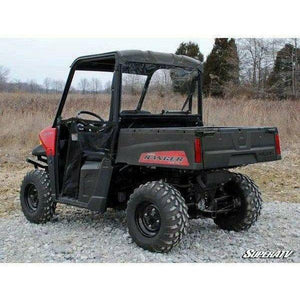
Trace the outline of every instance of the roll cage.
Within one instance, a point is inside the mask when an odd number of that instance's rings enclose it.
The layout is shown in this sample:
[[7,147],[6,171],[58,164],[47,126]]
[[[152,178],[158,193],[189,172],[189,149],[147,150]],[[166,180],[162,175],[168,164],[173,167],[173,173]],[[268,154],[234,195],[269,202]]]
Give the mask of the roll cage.
[[[173,67],[195,69],[199,72],[197,77],[198,85],[198,103],[197,107],[198,113],[198,119],[202,122],[202,64],[197,60],[186,56],[148,51],[128,50],[126,51],[119,51],[79,57],[72,63],[71,67],[62,96],[60,101],[52,127],[55,127],[61,120],[61,114],[67,98],[72,82],[74,75],[76,71],[91,71],[114,72],[111,89],[111,98],[109,122],[118,122],[120,115],[120,110],[122,87],[122,75],[123,71],[128,72],[129,68],[132,75],[135,71],[131,70],[138,65],[143,65],[146,70],[149,65],[155,65],[168,68]],[[144,70],[139,70],[139,74],[148,75],[135,111],[137,115],[141,109],[154,71],[146,73]],[[191,112],[192,100],[192,95],[188,93],[188,96],[182,107],[182,112],[188,104],[188,112]]]

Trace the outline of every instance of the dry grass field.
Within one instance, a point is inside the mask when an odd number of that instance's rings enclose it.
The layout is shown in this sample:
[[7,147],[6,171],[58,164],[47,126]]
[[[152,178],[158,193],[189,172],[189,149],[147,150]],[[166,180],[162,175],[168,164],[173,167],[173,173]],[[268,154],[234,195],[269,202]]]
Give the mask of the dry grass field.
[[[283,161],[255,165],[244,168],[240,171],[251,175],[261,188],[266,201],[277,200],[281,201],[300,202],[300,145],[299,141],[300,131],[300,101],[245,100],[241,99],[222,100],[218,99],[204,99],[204,119],[205,125],[225,126],[275,126],[279,128],[283,153]],[[16,93],[1,93],[0,99],[0,215],[8,214],[15,209],[15,201],[18,196],[19,186],[25,172],[31,168],[24,162],[25,158],[34,146],[38,144],[38,133],[45,127],[51,125],[61,95],[55,95]],[[103,116],[107,116],[110,100],[109,95],[71,95],[65,109],[66,117],[74,116],[77,111],[83,109],[93,111]],[[163,107],[162,103],[168,100],[154,95],[145,104],[145,109],[157,111]],[[180,104],[178,98],[175,96],[167,101],[176,107]],[[126,106],[133,107],[134,104],[129,97],[125,97]]]

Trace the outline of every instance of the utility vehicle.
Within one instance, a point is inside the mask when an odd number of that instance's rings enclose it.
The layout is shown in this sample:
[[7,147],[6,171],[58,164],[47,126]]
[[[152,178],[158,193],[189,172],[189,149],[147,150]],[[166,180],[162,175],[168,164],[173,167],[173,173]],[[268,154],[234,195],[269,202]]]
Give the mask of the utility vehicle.
[[[147,51],[129,50],[80,57],[73,62],[52,126],[41,131],[39,136],[41,145],[36,147],[32,153],[35,158],[26,159],[36,168],[27,174],[22,183],[20,196],[23,213],[30,222],[43,223],[52,219],[57,203],[76,206],[103,214],[108,208],[125,209],[129,233],[136,244],[145,249],[156,252],[168,252],[178,243],[187,232],[189,218],[212,218],[219,227],[225,230],[241,231],[246,230],[257,221],[262,205],[261,193],[253,181],[247,176],[229,171],[229,169],[255,163],[279,160],[281,156],[278,132],[276,127],[207,127],[203,125],[201,83],[202,65],[198,60],[185,56]],[[81,70],[97,72],[102,71],[113,73],[109,118],[105,121],[102,116],[104,109],[102,102],[94,112],[82,110],[70,118],[61,118],[74,73]],[[130,73],[146,79],[140,96],[133,109],[122,109],[122,104],[125,100],[122,90],[122,82]],[[167,84],[169,93],[162,95],[157,103],[164,107],[159,111],[150,112],[147,93],[160,93],[162,82]],[[165,104],[178,104],[181,108],[173,109],[165,108]],[[154,75],[160,71],[163,76],[159,77]],[[178,100],[179,96],[183,97],[183,103]]]

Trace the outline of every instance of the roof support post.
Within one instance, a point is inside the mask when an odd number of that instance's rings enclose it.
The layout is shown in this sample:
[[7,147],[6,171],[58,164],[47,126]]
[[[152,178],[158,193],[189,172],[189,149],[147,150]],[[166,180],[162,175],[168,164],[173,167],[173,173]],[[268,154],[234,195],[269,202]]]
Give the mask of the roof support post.
[[202,124],[203,126],[203,106],[202,89],[202,73],[203,72],[199,71],[198,82],[198,114]]
[[72,67],[69,74],[64,90],[58,107],[57,111],[52,127],[56,127],[58,119],[61,117],[62,110],[64,106],[69,90],[70,89],[73,78],[75,71],[76,70]]
[[148,76],[143,89],[142,94],[139,100],[137,107],[136,106],[136,111],[140,111],[142,107],[147,91],[152,77],[152,74]]
[[115,69],[112,86],[112,100],[110,114],[110,120],[114,122],[118,122],[119,115],[121,102],[122,88],[122,69],[121,65],[117,63]]

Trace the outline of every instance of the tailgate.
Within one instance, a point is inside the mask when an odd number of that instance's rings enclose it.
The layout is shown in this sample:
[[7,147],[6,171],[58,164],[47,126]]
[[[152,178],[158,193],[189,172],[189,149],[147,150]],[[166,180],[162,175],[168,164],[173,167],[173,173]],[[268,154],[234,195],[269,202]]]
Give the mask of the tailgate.
[[203,132],[200,132],[202,142],[203,158],[204,168],[222,168],[239,166],[243,165],[276,160],[281,158],[279,149],[276,149],[276,144],[275,137],[278,133],[277,128],[272,127],[266,128],[253,128],[213,127],[211,128],[203,128]]

